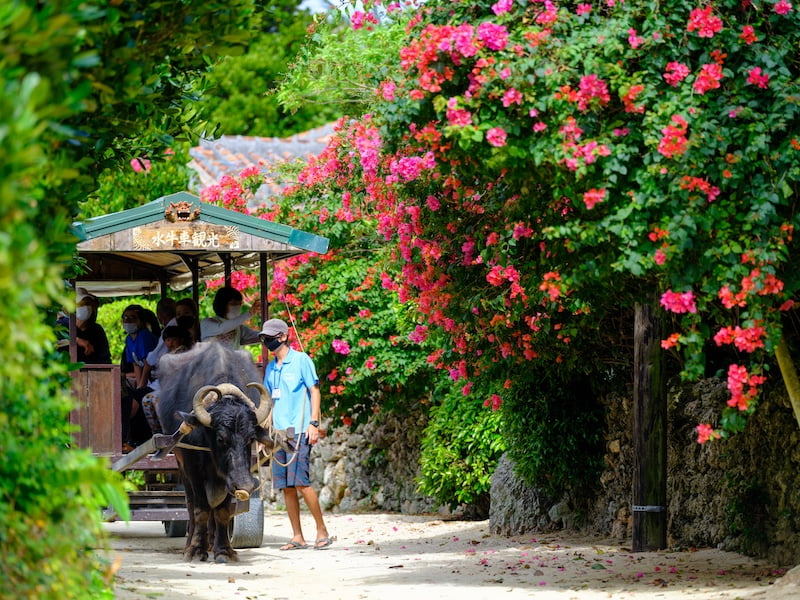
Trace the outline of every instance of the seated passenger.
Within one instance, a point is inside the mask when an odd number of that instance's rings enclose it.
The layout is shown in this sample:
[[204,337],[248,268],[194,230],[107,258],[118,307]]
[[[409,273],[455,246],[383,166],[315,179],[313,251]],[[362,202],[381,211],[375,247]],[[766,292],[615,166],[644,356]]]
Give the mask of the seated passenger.
[[[146,420],[139,410],[141,397],[150,390],[146,388],[138,388],[137,383],[140,378],[146,356],[154,349],[157,344],[158,334],[153,334],[145,324],[146,313],[155,314],[136,304],[125,307],[122,316],[123,327],[127,333],[122,360],[124,376],[128,389],[123,391],[122,412],[122,426],[123,444],[127,444],[129,448],[145,441],[151,436]],[[156,321],[155,326],[159,327]]]
[[216,316],[203,319],[200,324],[201,341],[215,341],[237,351],[241,346],[260,343],[259,336],[260,332],[243,324],[248,321],[254,316],[260,313],[260,301],[256,301],[250,309],[242,312],[243,297],[241,292],[230,286],[225,286],[218,290],[213,301],[213,309]]

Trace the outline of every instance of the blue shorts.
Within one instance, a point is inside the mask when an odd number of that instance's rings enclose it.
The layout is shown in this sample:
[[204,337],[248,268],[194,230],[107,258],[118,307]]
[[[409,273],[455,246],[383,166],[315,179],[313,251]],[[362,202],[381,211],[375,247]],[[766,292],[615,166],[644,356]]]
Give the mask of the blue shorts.
[[[273,488],[279,490],[291,487],[305,487],[310,486],[310,455],[311,445],[304,433],[300,439],[296,453],[288,453],[281,449],[276,451],[272,459],[272,468]],[[290,462],[287,467],[282,466]]]

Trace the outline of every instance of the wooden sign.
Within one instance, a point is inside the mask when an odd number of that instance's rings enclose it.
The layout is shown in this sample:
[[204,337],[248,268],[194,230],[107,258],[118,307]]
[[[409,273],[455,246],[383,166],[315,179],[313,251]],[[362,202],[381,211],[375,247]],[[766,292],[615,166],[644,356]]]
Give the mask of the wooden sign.
[[238,227],[215,225],[198,221],[185,222],[181,221],[171,222],[166,221],[133,228],[132,233],[134,251],[219,250],[238,250],[240,246],[240,232]]

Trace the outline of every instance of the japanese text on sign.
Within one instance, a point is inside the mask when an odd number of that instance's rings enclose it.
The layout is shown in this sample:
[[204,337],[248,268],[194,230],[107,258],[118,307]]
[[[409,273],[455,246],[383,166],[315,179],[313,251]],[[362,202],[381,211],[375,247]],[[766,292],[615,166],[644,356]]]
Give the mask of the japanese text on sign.
[[167,226],[133,228],[134,244],[137,249],[146,250],[220,250],[234,250],[239,248],[239,231],[237,227],[193,223],[184,225],[178,224],[171,224]]

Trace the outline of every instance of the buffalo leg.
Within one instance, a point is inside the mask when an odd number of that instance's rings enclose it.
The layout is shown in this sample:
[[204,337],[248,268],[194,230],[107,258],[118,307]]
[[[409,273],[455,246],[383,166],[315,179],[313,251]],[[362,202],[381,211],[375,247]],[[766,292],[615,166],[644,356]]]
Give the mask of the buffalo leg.
[[229,524],[232,517],[231,501],[229,496],[223,503],[214,509],[212,520],[216,522],[213,535],[214,539],[213,549],[215,561],[219,563],[224,563],[230,561],[238,561],[238,554],[232,547],[229,534]]

